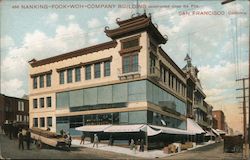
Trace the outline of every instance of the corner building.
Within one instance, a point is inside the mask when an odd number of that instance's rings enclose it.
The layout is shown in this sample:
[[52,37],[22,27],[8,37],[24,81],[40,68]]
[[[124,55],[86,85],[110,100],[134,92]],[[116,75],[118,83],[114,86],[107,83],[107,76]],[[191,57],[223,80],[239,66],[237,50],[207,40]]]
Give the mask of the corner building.
[[185,74],[165,52],[160,45],[165,44],[167,40],[158,30],[151,21],[151,17],[144,14],[121,21],[117,19],[118,28],[113,29],[105,28],[106,35],[112,39],[111,41],[45,59],[39,60],[34,59],[30,61],[29,77],[30,105],[30,127],[37,127],[45,129],[49,127],[53,131],[58,133],[62,129],[69,132],[73,135],[79,135],[82,133],[74,129],[82,126],[85,130],[87,135],[91,136],[95,133],[100,133],[101,139],[107,138],[108,133],[100,132],[104,126],[112,125],[114,129],[110,128],[116,139],[141,138],[145,139],[146,143],[150,143],[147,136],[140,127],[147,125],[152,125],[150,129],[153,129],[156,133],[162,127],[166,127],[181,132],[185,132],[187,128],[186,111],[186,83]]

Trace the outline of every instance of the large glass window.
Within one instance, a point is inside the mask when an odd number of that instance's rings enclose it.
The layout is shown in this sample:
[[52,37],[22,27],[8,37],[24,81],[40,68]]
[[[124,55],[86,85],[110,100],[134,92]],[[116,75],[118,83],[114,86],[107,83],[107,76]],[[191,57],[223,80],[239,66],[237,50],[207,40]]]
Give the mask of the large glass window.
[[37,87],[37,81],[38,77],[34,77],[33,80],[33,89],[36,89]]
[[37,108],[38,106],[38,104],[37,99],[33,99],[33,108]]
[[86,65],[85,68],[85,79],[87,80],[91,79],[91,65]]
[[46,99],[47,107],[51,107],[51,97],[47,97]]
[[46,77],[46,86],[49,87],[51,86],[51,74],[47,74]]
[[52,127],[52,117],[47,117],[47,125],[48,127]]
[[60,81],[59,82],[60,84],[64,84],[64,71],[60,71],[59,73],[59,77]]
[[33,127],[38,127],[38,118],[33,118]]
[[110,85],[108,86],[106,86],[98,87],[98,104],[112,103],[112,86]]
[[96,78],[100,78],[101,74],[100,67],[100,63],[96,63],[95,65],[94,63],[94,77]]
[[41,75],[40,78],[40,88],[43,88],[44,86],[44,75]]
[[122,112],[120,113],[119,114],[120,124],[128,124],[129,120],[128,117],[129,119],[128,114],[128,112]]
[[105,63],[104,61],[104,76],[110,76],[110,64],[111,62],[110,61],[106,61]]
[[39,102],[40,100],[40,108],[44,108],[44,98],[40,98]]
[[67,72],[67,83],[72,83],[72,75],[73,69],[68,69]]
[[70,106],[71,107],[83,106],[84,103],[83,98],[84,98],[83,94],[83,90],[74,90],[76,91],[71,91],[69,92]]
[[128,83],[121,83],[123,84],[119,84],[113,85],[113,89],[112,87],[113,91],[112,94],[113,99],[113,103],[123,102],[127,102],[128,100]]
[[146,81],[134,81],[136,82],[132,82],[128,83],[128,100],[131,101],[145,101],[146,99]]
[[138,71],[138,54],[129,54],[131,55],[127,55],[123,56],[123,65],[122,70],[123,68],[123,73],[136,72]]
[[73,117],[69,117],[70,127],[70,128],[74,128],[78,127],[83,126],[83,119],[84,121],[83,116],[71,116]]
[[81,69],[82,68],[78,67],[76,68],[75,69],[75,82],[77,82],[81,81]]
[[141,123],[142,124],[146,124],[147,122],[147,111],[135,111],[133,112],[129,112],[129,124],[137,124]]
[[69,92],[60,92],[62,93],[57,93],[56,96],[56,104],[57,108],[62,108],[70,106],[69,105]]
[[40,119],[40,127],[45,127],[45,119],[46,118],[42,117]]
[[84,104],[87,105],[92,105],[97,104],[97,88],[87,88],[89,89],[84,89]]

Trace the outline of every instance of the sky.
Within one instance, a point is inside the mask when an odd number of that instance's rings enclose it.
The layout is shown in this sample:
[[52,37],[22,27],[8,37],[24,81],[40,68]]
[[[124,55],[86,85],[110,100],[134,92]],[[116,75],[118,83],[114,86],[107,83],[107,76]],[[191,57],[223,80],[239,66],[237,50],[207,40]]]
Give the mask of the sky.
[[207,96],[206,101],[214,107],[214,110],[223,110],[226,116],[227,123],[236,131],[242,131],[242,116],[241,99],[236,99],[237,96],[242,96],[242,91],[236,91],[236,88],[242,88],[242,82],[236,82],[236,79],[248,77],[249,30],[249,2],[242,0],[238,0],[221,6],[221,0],[205,1],[172,1],[154,0],[138,1],[139,9],[136,9],[136,0],[100,1],[81,0],[61,1],[57,0],[53,1],[45,0],[16,0],[10,1],[4,0],[0,2],[0,18],[1,22],[0,26],[1,44],[1,93],[11,96],[21,97],[25,94],[29,94],[28,89],[28,61],[34,58],[38,60],[68,52],[103,42],[110,41],[103,31],[106,25],[112,28],[117,27],[116,18],[127,19],[137,12],[142,13],[144,12],[151,13],[153,23],[157,26],[161,33],[168,36],[168,42],[161,46],[180,68],[184,67],[186,63],[184,59],[187,53],[191,55],[193,65],[197,66],[199,70],[199,76],[204,91]]

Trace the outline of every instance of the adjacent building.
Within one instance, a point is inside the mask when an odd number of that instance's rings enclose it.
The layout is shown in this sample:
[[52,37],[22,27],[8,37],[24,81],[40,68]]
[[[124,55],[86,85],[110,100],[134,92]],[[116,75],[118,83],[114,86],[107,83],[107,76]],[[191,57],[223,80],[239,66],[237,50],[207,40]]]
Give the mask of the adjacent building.
[[0,94],[0,126],[1,126],[5,123],[9,123],[20,122],[26,124],[28,123],[29,119],[29,103],[27,99],[18,98],[14,97],[7,96],[3,94]]
[[214,110],[216,111],[212,111],[213,118],[217,121],[217,125],[213,127],[216,129],[223,130],[224,132],[226,128],[225,127],[225,116],[223,111],[221,110]]

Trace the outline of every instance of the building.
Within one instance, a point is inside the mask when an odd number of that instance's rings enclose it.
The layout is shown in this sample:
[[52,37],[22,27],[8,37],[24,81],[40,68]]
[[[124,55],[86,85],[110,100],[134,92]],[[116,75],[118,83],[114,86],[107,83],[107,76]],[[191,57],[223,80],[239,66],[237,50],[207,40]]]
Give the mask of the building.
[[22,123],[27,124],[29,120],[29,103],[27,99],[18,98],[14,97],[7,96],[3,94],[0,94],[0,124],[1,126],[5,123],[21,122]]
[[217,126],[213,126],[217,128],[214,129],[217,129],[225,131],[226,127],[225,129],[225,116],[223,111],[221,110],[214,110],[216,111],[212,111],[213,118],[216,119],[217,123]]
[[[115,134],[116,139],[128,140],[131,138],[140,138],[145,139],[147,147],[160,146],[178,140],[184,140],[189,134],[193,135],[197,134],[188,132],[187,121],[187,109],[186,105],[187,99],[186,92],[187,88],[186,75],[167,54],[161,47],[168,40],[158,30],[152,22],[151,17],[144,14],[125,20],[117,19],[118,28],[113,29],[105,28],[106,35],[112,39],[111,41],[52,57],[40,60],[34,59],[30,61],[29,75],[30,127],[38,127],[44,129],[49,128],[53,131],[59,133],[62,129],[68,131],[73,135],[78,135],[82,133],[75,129],[80,127],[80,130],[86,132],[87,136],[93,137],[93,133],[98,133],[104,140],[110,133]],[[169,134],[167,138],[163,136]],[[153,135],[160,135],[158,136],[150,137]]]
[[[196,122],[204,129],[205,129],[209,128],[208,119],[208,110],[209,112],[211,108],[210,105],[205,102],[206,95],[205,94],[203,91],[200,81],[198,77],[198,73],[199,71],[197,67],[192,64],[192,60],[188,54],[187,54],[184,60],[188,62],[187,63],[186,66],[182,69],[185,73],[187,76],[187,84],[188,82],[187,91],[187,105],[188,113],[189,117],[195,119]],[[209,123],[211,123],[210,120]]]

